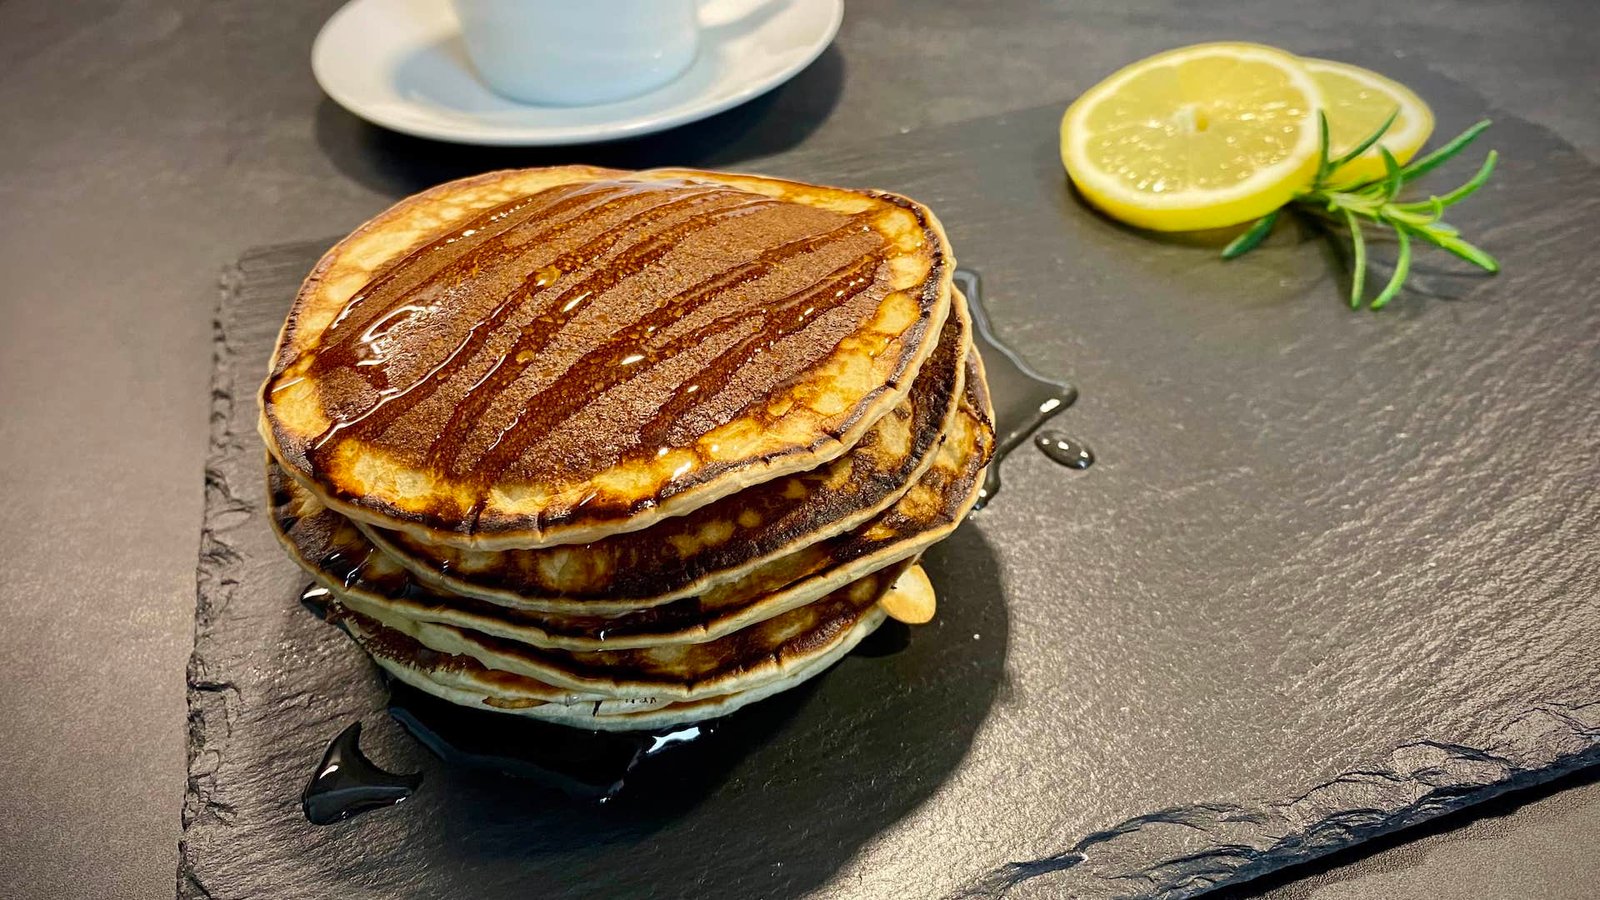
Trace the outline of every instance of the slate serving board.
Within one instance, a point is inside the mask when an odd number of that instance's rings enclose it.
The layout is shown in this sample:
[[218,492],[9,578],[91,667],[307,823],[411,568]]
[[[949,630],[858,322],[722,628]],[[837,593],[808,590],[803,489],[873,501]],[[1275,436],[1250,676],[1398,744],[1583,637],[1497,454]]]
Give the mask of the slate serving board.
[[[1452,217],[1505,264],[1502,276],[1481,278],[1429,254],[1412,289],[1381,315],[1345,309],[1342,261],[1313,235],[1289,226],[1249,258],[1223,265],[1210,244],[1138,236],[1087,211],[1066,188],[1053,147],[1059,106],[916,133],[842,154],[791,153],[752,167],[778,175],[900,190],[930,203],[946,222],[961,263],[983,273],[993,325],[1038,369],[1076,381],[1083,398],[1054,424],[1092,445],[1100,461],[1082,473],[1059,467],[1026,445],[1006,461],[998,498],[925,561],[941,595],[940,617],[897,652],[855,655],[803,689],[753,708],[704,746],[690,746],[607,806],[572,804],[516,780],[442,767],[389,720],[376,671],[347,640],[296,602],[307,580],[276,546],[265,520],[253,392],[293,289],[327,241],[250,252],[228,273],[217,323],[217,369],[190,695],[190,769],[178,887],[179,897],[725,897],[1184,896],[1260,874],[1600,760],[1600,257],[1600,170],[1546,131],[1504,114],[1490,134],[1504,161],[1493,183]],[[321,829],[301,817],[298,795],[328,739],[357,717],[367,724],[362,746],[383,766],[426,776],[409,803]],[[1445,133],[1485,112],[1460,85],[1389,67],[1434,102]]]

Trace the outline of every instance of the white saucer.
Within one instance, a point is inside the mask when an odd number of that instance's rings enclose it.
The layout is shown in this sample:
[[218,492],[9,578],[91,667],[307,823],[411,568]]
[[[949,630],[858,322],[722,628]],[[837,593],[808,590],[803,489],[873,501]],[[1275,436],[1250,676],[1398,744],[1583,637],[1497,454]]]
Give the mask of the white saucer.
[[582,107],[522,105],[492,92],[479,79],[468,60],[448,0],[351,0],[326,22],[312,48],[312,68],[319,85],[338,105],[373,123],[411,135],[460,143],[525,146],[587,143],[652,133],[712,115],[748,101],[788,80],[819,56],[835,36],[843,15],[843,0],[703,0],[701,7],[702,36],[699,56],[684,74],[671,83],[644,95],[614,103]]

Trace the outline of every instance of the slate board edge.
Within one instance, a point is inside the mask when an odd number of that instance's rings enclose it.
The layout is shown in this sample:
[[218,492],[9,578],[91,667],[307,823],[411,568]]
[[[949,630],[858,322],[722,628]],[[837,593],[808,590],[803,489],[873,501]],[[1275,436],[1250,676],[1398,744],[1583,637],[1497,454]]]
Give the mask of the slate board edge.
[[[1514,720],[1509,730],[1485,748],[1423,740],[1398,745],[1384,761],[1346,771],[1297,797],[1198,802],[1147,813],[1085,835],[1060,851],[1033,859],[1014,861],[973,878],[955,897],[966,898],[1021,894],[1072,895],[1093,885],[1129,897],[1186,897],[1245,881],[1453,812],[1509,791],[1531,787],[1600,762],[1600,701],[1576,702],[1553,699],[1536,705]],[[238,585],[229,570],[237,558],[226,533],[252,520],[260,499],[236,496],[222,464],[255,438],[253,429],[237,427],[234,404],[253,402],[253,395],[239,397],[233,373],[236,352],[228,334],[229,305],[250,266],[307,246],[300,242],[251,249],[224,270],[213,325],[214,343],[210,441],[205,472],[205,503],[197,570],[195,645],[188,667],[188,769],[182,817],[176,896],[181,900],[213,897],[190,860],[186,835],[197,822],[227,826],[234,810],[216,794],[213,775],[227,749],[240,698],[228,672],[215,669],[207,657],[211,626]],[[1216,836],[1207,848],[1172,858],[1155,834],[1163,826],[1175,826]]]
[[226,826],[234,810],[216,795],[214,779],[216,764],[227,750],[241,695],[226,671],[213,671],[206,658],[212,622],[227,607],[224,601],[238,585],[227,573],[237,555],[228,542],[222,517],[233,513],[246,520],[261,507],[258,500],[235,496],[220,463],[241,444],[234,423],[234,404],[244,399],[237,396],[232,364],[236,352],[231,345],[227,326],[228,302],[243,282],[245,267],[252,261],[282,251],[280,247],[250,250],[222,272],[218,302],[213,318],[213,372],[210,400],[210,435],[205,467],[205,499],[198,553],[194,645],[187,667],[187,775],[181,819],[176,895],[182,900],[212,897],[193,865],[187,845],[189,829],[197,823],[210,820]]
[[[1583,704],[1544,702],[1518,717],[1493,745],[1481,748],[1424,740],[1402,743],[1381,764],[1346,771],[1294,798],[1201,802],[1147,813],[1087,835],[1067,849],[1036,859],[1012,862],[971,881],[957,898],[1006,896],[1037,878],[1050,896],[1078,896],[1089,884],[1100,883],[1099,891],[1115,896],[1181,898],[1244,882],[1485,801],[1506,792],[1530,788],[1600,762],[1600,701]],[[1162,858],[1160,838],[1147,847],[1147,829],[1168,824],[1214,835],[1212,847],[1189,855]]]

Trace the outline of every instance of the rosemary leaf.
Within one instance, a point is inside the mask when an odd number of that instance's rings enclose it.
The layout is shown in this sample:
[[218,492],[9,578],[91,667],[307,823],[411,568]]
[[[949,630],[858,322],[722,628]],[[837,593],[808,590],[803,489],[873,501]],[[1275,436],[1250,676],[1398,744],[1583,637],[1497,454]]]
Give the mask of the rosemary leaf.
[[1462,200],[1474,193],[1488,180],[1496,165],[1498,156],[1496,151],[1491,150],[1487,155],[1478,172],[1468,181],[1454,190],[1434,199],[1442,206],[1449,206]]
[[1394,228],[1398,244],[1398,253],[1394,271],[1389,281],[1381,292],[1371,303],[1369,308],[1373,310],[1383,309],[1400,291],[1409,274],[1411,258],[1411,243],[1409,237],[1409,227],[1404,225]]
[[1404,183],[1400,165],[1391,152],[1386,147],[1379,147],[1380,154],[1387,174],[1384,182],[1382,195],[1384,204],[1394,200],[1397,196]]
[[1347,208],[1343,213],[1344,219],[1351,236],[1353,257],[1350,305],[1352,309],[1358,308],[1364,291],[1367,262],[1365,242],[1359,222]]
[[1323,184],[1330,173],[1330,130],[1325,112],[1319,110],[1318,115],[1319,137],[1319,163],[1313,181],[1317,185]]
[[1252,226],[1229,243],[1222,252],[1222,259],[1231,260],[1248,252],[1260,244],[1271,231],[1281,210],[1274,210],[1256,221]]
[[1417,236],[1438,247],[1491,273],[1499,272],[1499,264],[1494,257],[1472,244],[1456,236],[1453,229],[1447,232],[1440,232],[1434,228],[1418,229]]
[[1350,150],[1340,156],[1329,164],[1329,169],[1333,171],[1350,162],[1371,148],[1385,134],[1391,129],[1400,112],[1398,105],[1394,110],[1378,128]]
[[1413,181],[1447,162],[1462,151],[1486,129],[1490,126],[1491,121],[1486,119],[1478,122],[1442,147],[1419,159],[1414,159],[1402,169],[1406,182]]

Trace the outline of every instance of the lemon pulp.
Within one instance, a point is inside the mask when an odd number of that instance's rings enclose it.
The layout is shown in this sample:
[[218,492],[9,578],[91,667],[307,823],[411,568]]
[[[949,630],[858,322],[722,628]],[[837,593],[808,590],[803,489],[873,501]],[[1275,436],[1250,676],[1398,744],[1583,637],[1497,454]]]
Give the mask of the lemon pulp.
[[1181,48],[1144,59],[1117,72],[1074,101],[1061,122],[1061,152],[1067,171],[1085,198],[1111,216],[1145,228],[1168,231],[1216,228],[1248,221],[1282,206],[1310,182],[1317,164],[1318,140],[1316,113],[1322,104],[1321,89],[1296,57],[1274,48],[1246,43],[1214,43]]

